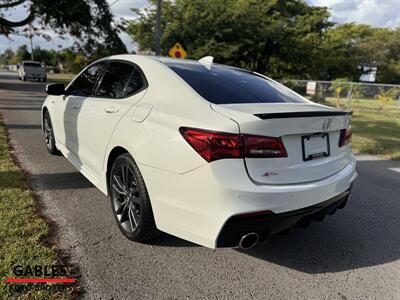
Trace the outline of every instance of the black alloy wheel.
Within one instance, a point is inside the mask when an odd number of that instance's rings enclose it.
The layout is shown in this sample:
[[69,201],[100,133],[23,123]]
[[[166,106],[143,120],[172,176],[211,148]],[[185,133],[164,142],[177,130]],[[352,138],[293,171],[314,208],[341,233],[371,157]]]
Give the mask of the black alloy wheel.
[[46,111],[43,120],[43,129],[46,146],[49,153],[55,155],[60,155],[60,151],[57,148],[55,142],[55,138],[51,120],[50,116],[48,111]]
[[109,188],[113,212],[119,228],[126,237],[131,240],[141,242],[146,241],[154,237],[157,232],[151,207],[150,201],[144,181],[140,172],[135,162],[129,154],[121,154],[115,161],[111,169],[109,181]]

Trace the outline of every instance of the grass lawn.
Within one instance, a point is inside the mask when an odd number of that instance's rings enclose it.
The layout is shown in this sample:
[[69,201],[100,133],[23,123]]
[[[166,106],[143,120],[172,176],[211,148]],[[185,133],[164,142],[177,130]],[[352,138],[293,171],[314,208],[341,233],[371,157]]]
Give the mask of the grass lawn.
[[13,268],[18,265],[25,267],[38,265],[45,266],[60,265],[60,261],[57,257],[56,251],[51,247],[44,244],[43,239],[48,237],[50,228],[48,224],[36,213],[35,201],[26,183],[24,174],[20,168],[13,162],[7,142],[5,131],[0,118],[0,281],[0,299],[34,299],[71,298],[71,292],[58,293],[43,291],[35,291],[18,294],[9,290],[10,285],[22,285],[14,283],[5,283],[3,278],[16,277],[13,272]]
[[70,82],[76,75],[77,74],[73,74],[67,73],[68,74],[60,73],[47,73],[47,77],[49,81],[62,82],[66,84]]
[[[352,142],[353,149],[357,152],[379,155],[389,159],[400,160],[400,109],[397,105],[397,103],[388,104],[382,107],[378,100],[360,99],[353,99],[351,106],[353,111],[352,124],[353,133]],[[332,98],[327,98],[328,105],[335,106],[336,101]],[[346,99],[342,99],[342,103],[343,105]]]

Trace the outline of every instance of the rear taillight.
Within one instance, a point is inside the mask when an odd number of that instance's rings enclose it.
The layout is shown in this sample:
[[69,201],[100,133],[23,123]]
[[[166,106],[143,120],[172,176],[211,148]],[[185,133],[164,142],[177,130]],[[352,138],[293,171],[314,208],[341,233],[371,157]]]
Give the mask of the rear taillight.
[[263,136],[245,135],[210,131],[201,129],[181,127],[180,132],[185,139],[199,155],[200,155],[208,162],[226,158],[242,158],[246,157],[253,158],[264,158],[287,157],[287,153],[283,144],[280,138],[268,137]]
[[339,144],[337,145],[340,147],[342,147],[346,145],[350,142],[352,134],[352,130],[351,127],[347,129],[342,129],[340,132]]
[[227,158],[239,158],[243,157],[243,148],[242,141],[240,135],[234,134],[216,132],[198,129],[181,127],[180,131],[182,135],[185,139],[194,149],[198,153],[208,162],[220,159]]
[[247,135],[243,135],[243,139],[245,147],[245,156],[251,158],[268,158],[287,157],[287,153],[285,148],[280,138],[261,136]]

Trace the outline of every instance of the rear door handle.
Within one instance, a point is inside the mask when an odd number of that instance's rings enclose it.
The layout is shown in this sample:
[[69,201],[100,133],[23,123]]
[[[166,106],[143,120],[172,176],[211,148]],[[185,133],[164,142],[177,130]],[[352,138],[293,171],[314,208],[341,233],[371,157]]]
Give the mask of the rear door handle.
[[119,112],[119,109],[110,107],[111,108],[106,108],[103,110],[107,113],[115,113]]
[[79,106],[73,106],[73,109],[78,110],[82,107]]

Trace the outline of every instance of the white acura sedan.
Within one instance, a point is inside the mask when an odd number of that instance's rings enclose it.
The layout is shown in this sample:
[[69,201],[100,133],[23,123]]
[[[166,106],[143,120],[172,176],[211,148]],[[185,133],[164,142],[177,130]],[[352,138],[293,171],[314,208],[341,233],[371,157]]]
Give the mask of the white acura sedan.
[[305,227],[312,221],[319,221],[343,207],[349,199],[352,183],[356,177],[355,162],[349,142],[351,135],[350,121],[351,112],[341,111],[311,102],[280,84],[260,74],[219,64],[214,64],[210,56],[197,61],[134,55],[118,55],[99,60],[86,67],[65,89],[63,84],[48,84],[47,89],[48,96],[43,105],[42,112],[43,130],[48,151],[52,154],[61,153],[103,193],[110,196],[112,210],[121,232],[130,240],[142,242],[152,239],[159,230],[207,247],[237,247],[248,248],[278,232],[286,232],[295,227]]

